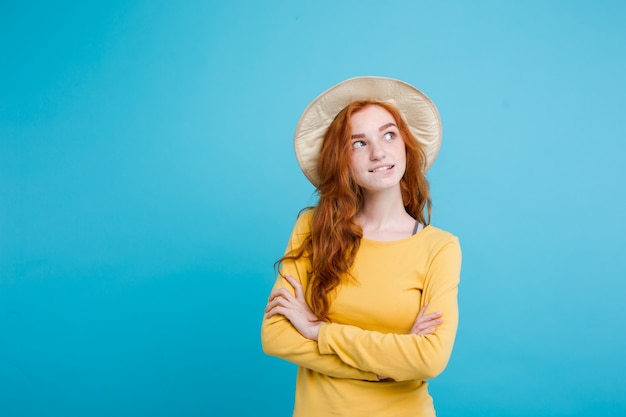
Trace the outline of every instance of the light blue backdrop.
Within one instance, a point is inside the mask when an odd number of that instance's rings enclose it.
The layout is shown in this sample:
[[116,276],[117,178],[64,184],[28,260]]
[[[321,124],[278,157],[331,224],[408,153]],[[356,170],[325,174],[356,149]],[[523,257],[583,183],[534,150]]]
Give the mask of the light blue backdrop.
[[0,17],[0,416],[288,416],[293,402],[295,366],[262,354],[258,332],[265,300],[274,279],[273,263],[282,253],[298,209],[315,202],[313,188],[299,171],[292,149],[292,133],[301,111],[314,96],[335,83],[358,74],[397,77],[417,85],[437,103],[443,119],[445,142],[430,175],[434,201],[433,224],[459,235],[465,253],[460,293],[461,325],[451,363],[431,385],[439,416],[626,416],[626,306],[625,146],[626,132],[626,5],[619,1],[272,1],[3,2]]

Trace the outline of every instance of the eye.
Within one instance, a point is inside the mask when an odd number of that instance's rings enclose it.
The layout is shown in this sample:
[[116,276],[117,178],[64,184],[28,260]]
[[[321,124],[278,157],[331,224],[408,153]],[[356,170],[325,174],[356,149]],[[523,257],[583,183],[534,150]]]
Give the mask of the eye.
[[396,134],[393,132],[386,132],[383,137],[384,137],[385,140],[391,140],[395,138]]
[[364,146],[365,146],[365,142],[360,140],[359,140],[352,142],[352,148],[355,149],[360,148]]

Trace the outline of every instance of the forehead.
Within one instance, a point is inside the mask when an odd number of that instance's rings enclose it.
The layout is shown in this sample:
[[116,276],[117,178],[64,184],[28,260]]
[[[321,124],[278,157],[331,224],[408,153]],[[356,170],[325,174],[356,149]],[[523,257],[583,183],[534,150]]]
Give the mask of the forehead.
[[357,129],[360,127],[365,127],[371,125],[378,127],[391,122],[395,122],[394,116],[387,110],[381,106],[377,105],[369,105],[352,114],[351,119],[351,124],[353,129]]

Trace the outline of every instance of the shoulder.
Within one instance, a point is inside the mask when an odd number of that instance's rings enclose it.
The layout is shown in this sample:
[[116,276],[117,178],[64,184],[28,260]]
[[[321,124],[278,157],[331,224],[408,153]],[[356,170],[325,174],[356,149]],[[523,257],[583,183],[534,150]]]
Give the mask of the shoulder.
[[461,253],[461,248],[459,238],[454,234],[431,225],[430,225],[421,232],[419,232],[424,234],[423,237],[433,252],[437,252],[444,249],[451,251]]
[[295,224],[294,231],[297,231],[301,233],[310,233],[313,216],[314,208],[306,208],[298,213],[298,216]]
[[432,225],[429,225],[423,230],[428,232],[428,236],[430,239],[448,241],[459,241],[459,238],[455,235],[447,231]]
[[310,235],[313,216],[313,209],[307,208],[299,212],[294,226],[292,232],[292,241],[298,245],[301,243]]
[[462,252],[458,237],[451,233],[433,226],[429,226],[421,232],[427,232],[424,237],[427,242],[428,259],[429,267],[434,271],[443,272],[443,276],[448,276],[454,281],[458,283],[462,261]]

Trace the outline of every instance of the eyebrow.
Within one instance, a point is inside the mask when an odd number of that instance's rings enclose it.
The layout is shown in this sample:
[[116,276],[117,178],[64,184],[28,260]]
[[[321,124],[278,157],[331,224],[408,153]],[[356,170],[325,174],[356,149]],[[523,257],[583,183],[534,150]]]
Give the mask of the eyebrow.
[[[388,123],[378,128],[379,131],[383,131],[386,129],[387,129],[392,126],[397,128],[396,124],[394,123]],[[351,136],[352,139],[358,139],[365,138],[365,134],[356,134]]]
[[397,127],[395,123],[388,123],[384,125],[379,128],[379,131],[382,131],[388,128],[394,126],[392,127]]

